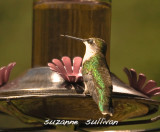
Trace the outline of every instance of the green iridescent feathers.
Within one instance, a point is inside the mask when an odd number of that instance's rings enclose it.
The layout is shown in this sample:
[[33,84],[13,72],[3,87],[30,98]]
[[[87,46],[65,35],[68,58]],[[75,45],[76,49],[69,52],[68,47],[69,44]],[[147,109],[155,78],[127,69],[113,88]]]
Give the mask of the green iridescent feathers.
[[[93,93],[92,96],[94,100],[97,104],[99,108],[103,115],[104,114],[109,114],[113,113],[111,111],[112,108],[111,103],[111,97],[110,97],[112,90],[112,85],[111,81],[110,74],[108,67],[103,54],[98,54],[90,58],[90,60],[86,61],[83,65],[83,67],[82,72],[83,76],[88,75],[90,74],[92,79],[89,81],[92,81],[92,87],[94,87],[95,88],[91,88],[91,86],[87,86],[90,93]],[[86,84],[89,84],[89,82],[86,82]],[[96,92],[91,92],[94,91]],[[93,97],[96,96],[98,97]],[[85,77],[84,78],[85,80]]]

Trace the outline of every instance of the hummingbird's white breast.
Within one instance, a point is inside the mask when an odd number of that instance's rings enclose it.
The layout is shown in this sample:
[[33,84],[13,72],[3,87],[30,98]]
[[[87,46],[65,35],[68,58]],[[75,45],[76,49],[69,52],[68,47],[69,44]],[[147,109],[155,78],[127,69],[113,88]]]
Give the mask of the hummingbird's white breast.
[[88,60],[96,54],[96,49],[92,48],[94,47],[87,43],[89,42],[85,41],[84,43],[86,45],[86,49],[85,54],[83,58],[83,63]]

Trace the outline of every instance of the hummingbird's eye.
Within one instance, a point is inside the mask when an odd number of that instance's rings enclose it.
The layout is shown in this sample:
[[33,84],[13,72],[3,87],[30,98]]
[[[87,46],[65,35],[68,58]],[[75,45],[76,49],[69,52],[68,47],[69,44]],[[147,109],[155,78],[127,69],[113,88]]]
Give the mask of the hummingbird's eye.
[[88,42],[88,43],[93,44],[94,40],[93,42],[93,39],[89,39]]

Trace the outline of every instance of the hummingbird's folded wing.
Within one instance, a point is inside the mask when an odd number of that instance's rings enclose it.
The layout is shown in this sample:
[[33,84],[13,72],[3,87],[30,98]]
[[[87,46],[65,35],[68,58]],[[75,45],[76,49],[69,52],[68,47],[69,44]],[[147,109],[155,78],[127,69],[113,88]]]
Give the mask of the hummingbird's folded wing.
[[85,94],[88,90],[94,101],[95,101],[103,115],[108,114],[112,115],[113,110],[112,105],[111,95],[112,91],[112,85],[109,70],[103,65],[96,70],[90,71],[85,74],[83,74],[84,81],[85,85]]
[[88,74],[83,76],[83,78],[85,86],[85,90],[86,94],[87,92],[91,95],[93,99],[96,103],[97,105],[98,103],[98,97],[97,93],[93,79],[93,77],[89,72]]

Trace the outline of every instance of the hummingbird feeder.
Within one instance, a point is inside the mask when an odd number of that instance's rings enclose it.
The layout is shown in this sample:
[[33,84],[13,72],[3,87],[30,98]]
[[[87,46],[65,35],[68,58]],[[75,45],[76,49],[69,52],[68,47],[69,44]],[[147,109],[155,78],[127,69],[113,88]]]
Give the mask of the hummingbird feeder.
[[[50,126],[48,127],[43,125],[45,119],[78,120],[80,125],[75,126],[75,130],[80,129],[90,129],[92,130],[96,127],[101,127],[102,130],[106,130],[108,126],[104,125],[85,125],[85,121],[89,119],[96,119],[104,117],[99,111],[95,103],[92,99],[90,95],[84,95],[84,85],[80,82],[83,80],[81,74],[81,65],[82,59],[79,57],[75,57],[73,60],[73,66],[70,58],[65,56],[61,60],[53,59],[52,63],[48,63],[48,67],[40,67],[31,69],[22,77],[12,81],[0,87],[0,111],[15,117],[26,123],[38,125],[39,126],[34,128],[38,130],[49,129],[55,129],[57,126]],[[121,81],[118,77],[111,73],[111,75],[113,86],[113,91],[112,98],[114,110],[114,115],[109,119],[119,121],[118,125],[140,124],[153,122],[160,119],[160,117],[153,118],[145,120],[131,121],[125,121],[125,120],[142,116],[150,115],[158,111],[158,109],[160,102],[157,101],[150,98],[150,96],[159,95],[160,88],[155,86],[155,83],[149,83],[155,81],[149,81],[144,87],[143,85],[146,79],[140,79],[142,78],[146,78],[144,74],[139,74],[139,78],[137,81],[137,74],[134,69],[129,70],[125,67],[125,71],[129,78],[130,86]],[[34,127],[29,128],[3,129],[4,130],[30,130]],[[16,64],[13,62],[12,67]],[[69,85],[65,85],[69,83],[71,87]],[[78,85],[78,89],[76,88]]]

